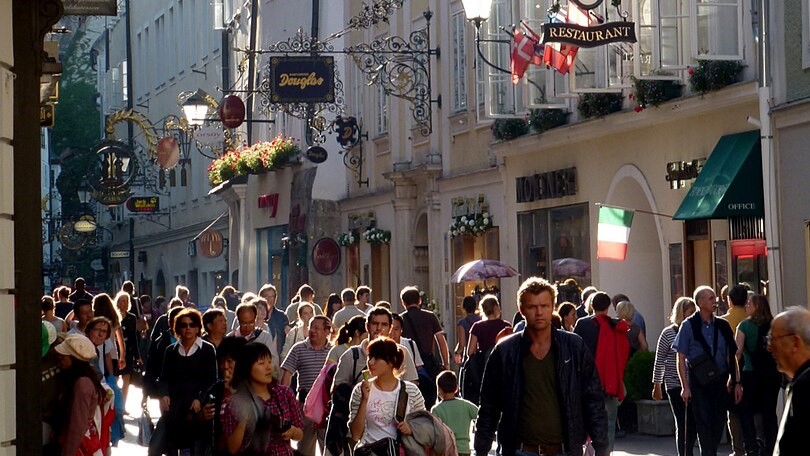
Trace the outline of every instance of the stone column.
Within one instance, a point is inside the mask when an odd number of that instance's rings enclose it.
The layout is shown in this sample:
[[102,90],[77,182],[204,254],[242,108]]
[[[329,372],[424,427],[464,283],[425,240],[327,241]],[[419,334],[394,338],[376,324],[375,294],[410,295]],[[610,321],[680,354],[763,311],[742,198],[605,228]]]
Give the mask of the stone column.
[[398,299],[399,291],[413,280],[414,259],[413,254],[413,235],[417,188],[414,182],[398,173],[393,173],[387,177],[394,183],[394,191],[395,197],[392,202],[395,214],[395,224],[392,235],[391,244],[391,262],[393,274],[391,291],[392,299],[398,302],[392,302],[396,309],[402,305]]

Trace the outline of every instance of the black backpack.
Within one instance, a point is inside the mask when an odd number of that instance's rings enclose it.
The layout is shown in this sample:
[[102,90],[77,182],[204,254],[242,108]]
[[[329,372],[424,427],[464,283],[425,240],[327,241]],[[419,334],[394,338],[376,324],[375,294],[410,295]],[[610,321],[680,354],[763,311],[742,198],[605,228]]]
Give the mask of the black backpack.
[[751,360],[752,366],[757,377],[768,382],[781,382],[781,376],[777,369],[775,361],[772,355],[767,348],[767,335],[770,329],[770,322],[766,322],[758,326],[758,330],[756,342],[756,347],[754,351],[749,353]]

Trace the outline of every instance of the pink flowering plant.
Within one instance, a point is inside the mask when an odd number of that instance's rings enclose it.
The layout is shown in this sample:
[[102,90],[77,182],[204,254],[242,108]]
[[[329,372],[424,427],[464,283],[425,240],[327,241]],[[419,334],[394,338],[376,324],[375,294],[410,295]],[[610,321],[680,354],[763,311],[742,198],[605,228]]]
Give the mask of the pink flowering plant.
[[230,179],[235,177],[253,173],[254,174],[276,170],[297,156],[300,152],[298,141],[290,137],[278,135],[270,142],[258,142],[251,146],[244,146],[237,150],[229,151],[220,157],[212,161],[208,169],[208,176],[211,186],[217,186]]

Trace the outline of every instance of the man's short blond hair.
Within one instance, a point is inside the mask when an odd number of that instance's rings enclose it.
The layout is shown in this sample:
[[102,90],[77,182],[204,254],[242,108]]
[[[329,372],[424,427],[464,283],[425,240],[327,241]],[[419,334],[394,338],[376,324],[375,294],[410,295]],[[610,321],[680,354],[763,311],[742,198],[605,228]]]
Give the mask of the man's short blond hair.
[[530,277],[523,282],[519,288],[516,295],[519,308],[524,304],[523,300],[525,296],[529,294],[533,295],[537,295],[545,291],[550,293],[553,301],[556,301],[556,290],[554,286],[543,278],[537,277]]

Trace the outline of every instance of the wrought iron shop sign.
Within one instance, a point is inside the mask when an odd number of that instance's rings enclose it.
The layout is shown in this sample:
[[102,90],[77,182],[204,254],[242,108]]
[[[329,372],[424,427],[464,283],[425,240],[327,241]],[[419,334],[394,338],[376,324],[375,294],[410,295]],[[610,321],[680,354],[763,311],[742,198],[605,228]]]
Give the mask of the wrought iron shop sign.
[[297,57],[272,57],[269,64],[271,91],[271,99],[273,103],[330,103],[335,101],[335,77],[334,58],[330,56],[313,56]]
[[635,24],[632,22],[622,21],[620,22],[610,22],[590,27],[567,23],[547,23],[543,24],[543,43],[556,42],[566,43],[586,48],[595,47],[604,45],[615,42],[625,42],[634,43],[637,41],[635,31]]
[[100,15],[117,16],[117,0],[63,0],[64,11],[64,15],[89,16]]
[[576,195],[577,191],[577,172],[575,167],[563,169],[534,174],[529,176],[524,176],[516,178],[516,197],[518,203],[523,203],[546,199]]

